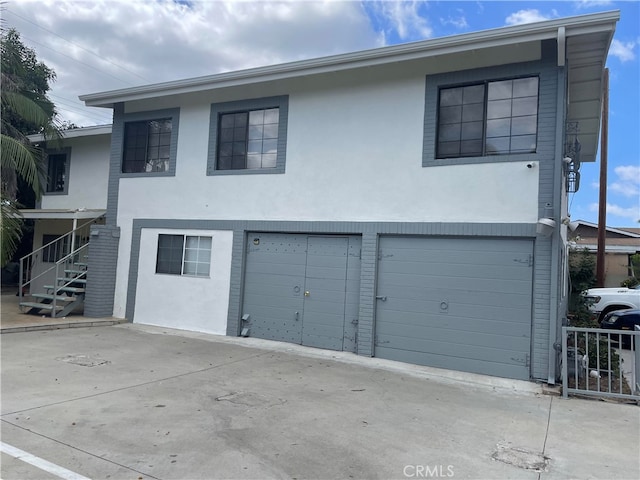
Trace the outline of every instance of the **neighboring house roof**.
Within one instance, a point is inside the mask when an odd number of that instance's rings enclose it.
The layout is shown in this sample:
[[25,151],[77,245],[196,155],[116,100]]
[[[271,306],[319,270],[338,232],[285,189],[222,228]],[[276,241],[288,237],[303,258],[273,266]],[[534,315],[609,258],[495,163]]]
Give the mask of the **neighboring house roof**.
[[[284,80],[293,78],[418,60],[433,59],[433,69],[442,68],[444,56],[467,53],[475,53],[484,49],[510,49],[540,44],[543,40],[557,40],[558,66],[564,66],[567,59],[569,84],[569,106],[567,122],[578,122],[582,161],[595,161],[600,123],[603,69],[616,24],[620,16],[618,11],[614,11],[566,18],[513,26],[350,53],[188,79],[85,95],[78,97],[88,106],[112,108],[116,103]],[[493,58],[502,58],[498,53]]]
[[[632,238],[636,238],[640,239],[640,228],[633,228],[621,227],[617,228],[613,227],[606,227],[607,234],[611,233],[629,237]],[[597,236],[597,232],[598,226],[597,224],[581,220],[577,220],[578,225],[578,229],[576,231],[582,227],[585,227],[589,229],[595,229],[593,236]],[[609,235],[606,236],[609,237]]]
[[[83,137],[102,135],[110,135],[112,131],[112,125],[100,125],[85,127],[81,127],[62,131],[63,139]],[[26,137],[33,143],[45,141],[43,134],[36,134]]]
[[[605,246],[605,252],[610,253],[632,254],[640,251],[640,229],[636,228],[620,228],[606,227]],[[578,226],[573,233],[573,240],[579,248],[586,248],[591,251],[597,251],[598,224],[577,220]]]

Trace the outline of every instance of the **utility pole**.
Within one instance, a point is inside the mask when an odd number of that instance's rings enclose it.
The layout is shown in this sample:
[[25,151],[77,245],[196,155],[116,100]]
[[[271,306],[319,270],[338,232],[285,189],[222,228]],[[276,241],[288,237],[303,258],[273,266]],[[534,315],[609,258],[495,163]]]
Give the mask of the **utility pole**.
[[609,99],[609,70],[605,67],[603,79],[602,129],[601,131],[600,160],[601,158],[600,171],[599,200],[598,231],[597,256],[596,259],[596,287],[604,287],[605,279],[605,259],[606,237],[606,214],[607,192],[607,174],[608,152],[608,121]]

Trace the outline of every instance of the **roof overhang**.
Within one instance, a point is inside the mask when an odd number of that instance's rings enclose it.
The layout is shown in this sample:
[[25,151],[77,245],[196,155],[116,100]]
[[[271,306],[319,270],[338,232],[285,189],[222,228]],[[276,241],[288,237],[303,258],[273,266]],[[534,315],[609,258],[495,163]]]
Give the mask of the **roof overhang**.
[[620,15],[618,10],[506,27],[379,48],[351,53],[217,74],[213,75],[84,95],[79,97],[88,106],[111,108],[118,103],[229,88],[357,69],[467,52],[510,46],[553,39],[558,43],[558,66],[566,66],[568,73],[569,103],[567,122],[576,122],[581,146],[581,161],[595,161],[600,127],[603,73],[609,47]]
[[[595,162],[597,153],[602,113],[602,102],[604,90],[604,71],[608,52],[613,36],[615,28],[615,21],[611,22],[610,28],[596,28],[586,29],[579,35],[567,35],[566,42],[566,64],[568,80],[568,99],[567,123],[575,124],[576,134],[581,146],[580,156],[579,160],[583,162]],[[606,23],[601,27],[606,27]]]
[[[110,135],[112,131],[112,124],[107,125],[100,125],[87,127],[83,127],[66,130],[61,131],[63,141],[65,139],[105,135]],[[28,135],[27,138],[31,143],[44,141],[52,139],[45,139],[43,134]]]
[[106,214],[106,210],[102,209],[22,209],[19,211],[24,219],[53,219],[57,220],[70,219],[70,220],[77,219],[91,219],[98,218]]

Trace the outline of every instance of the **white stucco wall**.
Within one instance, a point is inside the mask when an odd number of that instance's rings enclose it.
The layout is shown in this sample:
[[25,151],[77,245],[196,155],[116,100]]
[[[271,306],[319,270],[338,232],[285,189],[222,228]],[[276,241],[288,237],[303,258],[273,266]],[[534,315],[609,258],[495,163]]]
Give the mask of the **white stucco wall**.
[[110,145],[110,135],[97,135],[88,137],[72,138],[63,140],[63,146],[71,148],[68,184],[67,194],[43,194],[41,209],[75,209],[79,208],[96,209],[105,209],[107,202],[107,189],[109,173]]
[[536,222],[537,216],[538,170],[526,168],[525,162],[422,168],[424,97],[424,78],[416,78],[402,82],[362,85],[357,88],[343,88],[290,95],[286,171],[285,175],[244,175],[206,176],[206,169],[210,107],[210,101],[196,99],[181,107],[176,177],[126,178],[120,181],[118,224],[126,223],[126,218],[197,218],[287,220],[365,221]]
[[[134,322],[222,335],[226,335],[227,314],[229,298],[232,245],[233,232],[227,231],[179,230],[163,229],[143,229],[141,235],[141,248],[139,260]],[[212,252],[209,278],[160,274],[155,274],[158,238],[158,234],[176,234],[212,237]]]
[[406,78],[400,73],[382,78],[369,78],[357,84],[326,81],[286,86],[288,91],[279,91],[274,86],[266,95],[289,94],[286,174],[206,176],[211,102],[237,98],[213,98],[211,94],[200,94],[180,98],[181,103],[162,107],[180,107],[176,177],[124,178],[120,180],[117,223],[121,230],[114,316],[124,317],[130,256],[132,219],[150,218],[330,221],[536,223],[538,216],[538,167],[527,168],[527,161],[422,168],[423,130],[425,82],[423,73]]

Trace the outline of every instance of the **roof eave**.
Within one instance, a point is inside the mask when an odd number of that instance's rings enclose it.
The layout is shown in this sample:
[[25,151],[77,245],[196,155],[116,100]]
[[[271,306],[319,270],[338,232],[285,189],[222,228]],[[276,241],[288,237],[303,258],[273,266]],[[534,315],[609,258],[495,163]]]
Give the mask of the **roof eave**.
[[565,27],[567,37],[598,31],[614,30],[620,16],[618,11],[613,11],[507,27],[427,40],[351,53],[230,72],[206,76],[85,95],[78,97],[88,106],[112,108],[115,103],[222,88],[345,70],[441,55],[481,49],[511,44],[515,41],[520,42],[532,42],[558,37],[558,28]]
[[[112,130],[112,124],[107,125],[101,125],[76,128],[62,131],[62,140],[74,138],[103,135],[110,135]],[[47,139],[42,133],[26,136],[31,143],[47,141],[53,139]]]

